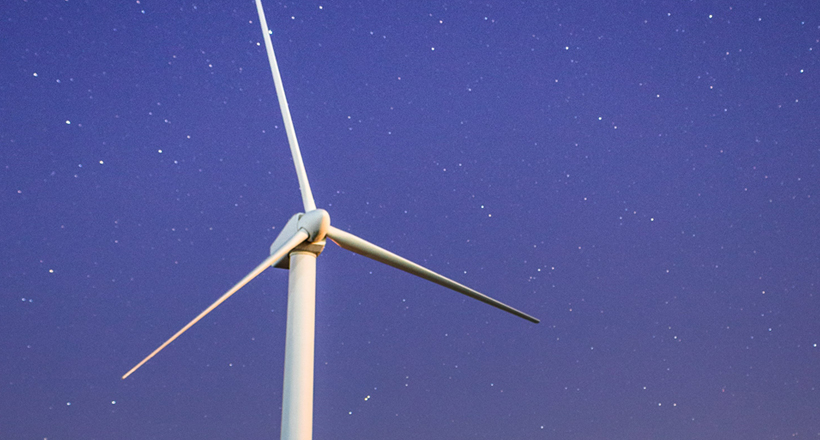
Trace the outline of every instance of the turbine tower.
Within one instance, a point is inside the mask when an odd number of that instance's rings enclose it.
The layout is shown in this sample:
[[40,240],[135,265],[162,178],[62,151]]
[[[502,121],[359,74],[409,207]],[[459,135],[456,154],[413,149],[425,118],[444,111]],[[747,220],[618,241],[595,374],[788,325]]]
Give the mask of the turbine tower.
[[342,248],[391,266],[445,287],[537,324],[538,319],[388,251],[352,234],[333,227],[327,210],[316,208],[292,122],[261,1],[255,0],[276,91],[298,180],[305,212],[293,215],[270,247],[270,255],[239,282],[124,375],[125,379],[205,316],[270,266],[289,269],[286,341],[281,430],[281,439],[308,440],[312,437],[316,260],[329,238]]

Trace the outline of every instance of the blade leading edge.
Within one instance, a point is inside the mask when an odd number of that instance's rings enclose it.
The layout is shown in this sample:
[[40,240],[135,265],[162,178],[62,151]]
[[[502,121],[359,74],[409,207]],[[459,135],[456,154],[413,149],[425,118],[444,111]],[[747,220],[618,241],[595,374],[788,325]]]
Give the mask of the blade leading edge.
[[281,112],[283,117],[285,128],[297,175],[305,212],[314,211],[316,207],[305,169],[288,105],[285,94],[281,77],[276,60],[263,8],[260,0],[256,0],[256,4],[259,18],[264,37],[265,45],[273,78]]
[[354,235],[329,225],[327,236],[333,240],[340,247],[412,274],[450,289],[532,322],[539,323],[538,319],[470,288],[423,267]]
[[308,233],[301,229],[292,237],[286,242],[239,282],[212,304],[165,342],[125,374],[121,379],[125,379],[191,327],[253,279],[260,274],[272,264],[287,255],[290,251],[303,242],[308,238]]

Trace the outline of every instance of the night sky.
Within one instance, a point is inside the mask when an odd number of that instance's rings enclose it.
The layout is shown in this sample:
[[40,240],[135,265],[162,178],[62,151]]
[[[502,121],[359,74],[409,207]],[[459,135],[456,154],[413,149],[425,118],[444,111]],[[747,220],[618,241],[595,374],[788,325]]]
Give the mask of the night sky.
[[[814,438],[820,435],[820,144],[820,8],[815,1],[483,2],[266,2],[268,21],[316,204],[341,228],[542,319],[537,325],[330,244],[318,259],[314,439],[757,439]],[[126,380],[120,377],[262,261],[283,225],[302,205],[253,2],[13,0],[0,14],[0,439],[278,439],[284,354],[287,271],[269,269]]]

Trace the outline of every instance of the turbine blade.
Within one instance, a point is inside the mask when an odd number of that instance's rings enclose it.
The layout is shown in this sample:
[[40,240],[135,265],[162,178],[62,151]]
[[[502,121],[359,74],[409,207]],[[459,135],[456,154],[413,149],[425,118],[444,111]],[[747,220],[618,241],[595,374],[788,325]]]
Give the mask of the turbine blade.
[[256,4],[259,18],[264,37],[265,45],[274,82],[280,108],[284,122],[286,132],[296,171],[299,184],[305,212],[314,211],[316,207],[310,187],[295,132],[292,120],[275,56],[268,27],[266,21],[264,11],[260,0],[256,0]]
[[540,323],[538,319],[470,288],[423,267],[371,243],[354,235],[334,227],[330,226],[326,235],[340,247],[428,280],[435,283],[485,303],[534,323]]
[[292,238],[287,241],[233,287],[170,338],[125,374],[121,379],[125,379],[191,327],[253,279],[260,274],[272,264],[282,258],[297,246],[307,239],[308,235],[305,231],[300,229]]

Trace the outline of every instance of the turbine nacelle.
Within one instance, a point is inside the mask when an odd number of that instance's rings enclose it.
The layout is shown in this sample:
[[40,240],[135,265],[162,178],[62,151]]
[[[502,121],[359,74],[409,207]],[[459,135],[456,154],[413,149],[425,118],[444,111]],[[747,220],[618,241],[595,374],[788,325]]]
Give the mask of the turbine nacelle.
[[[305,213],[297,213],[291,217],[270,247],[270,253],[272,254],[279,249],[300,230],[305,231],[308,235],[308,239],[303,243],[299,245],[296,249],[313,253],[318,256],[323,250],[326,243],[325,238],[330,227],[330,217],[328,212],[323,209],[316,209]],[[290,258],[288,253],[287,255],[274,263],[273,266],[278,268],[289,269],[289,265]]]

